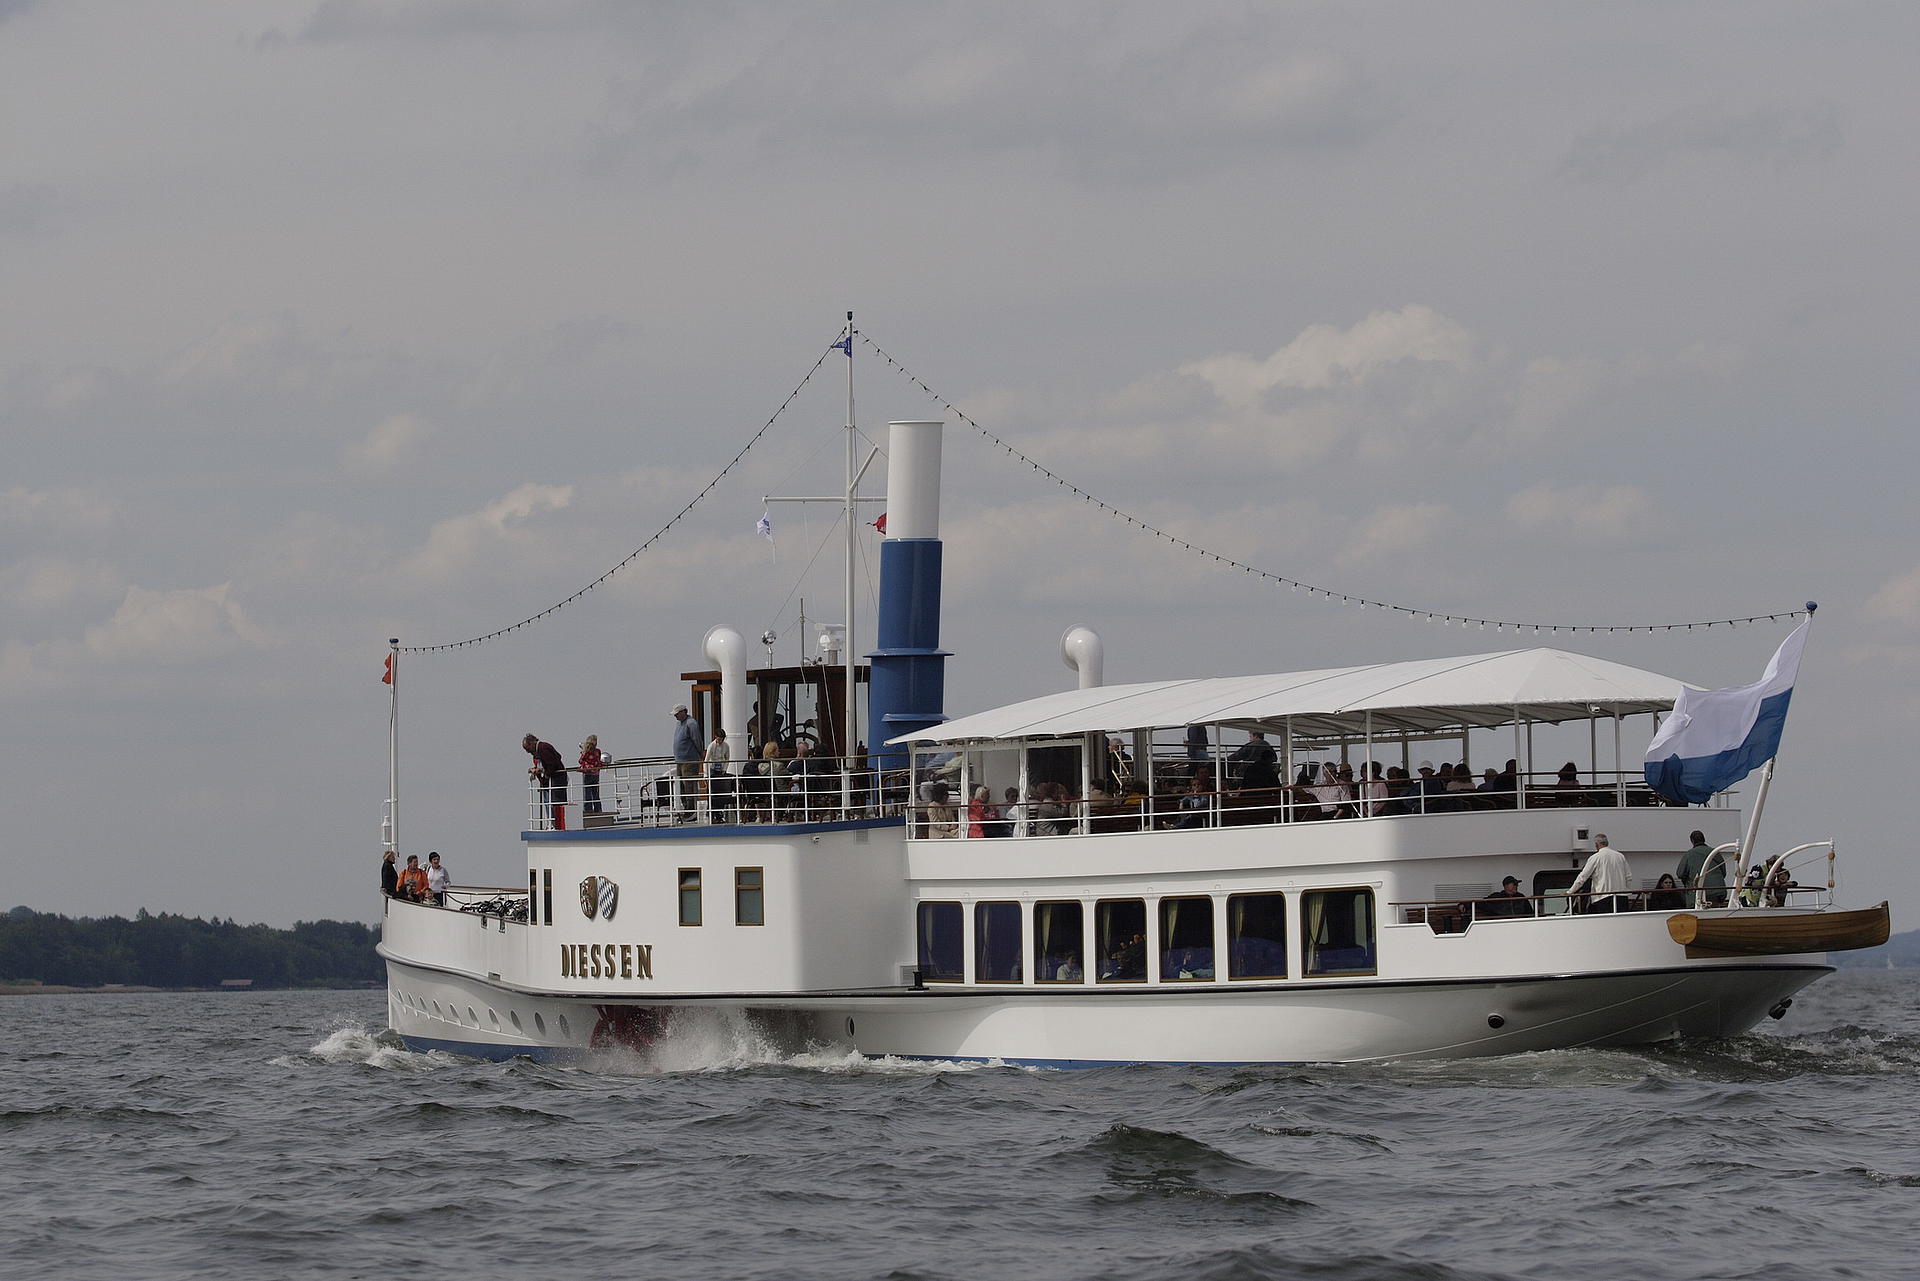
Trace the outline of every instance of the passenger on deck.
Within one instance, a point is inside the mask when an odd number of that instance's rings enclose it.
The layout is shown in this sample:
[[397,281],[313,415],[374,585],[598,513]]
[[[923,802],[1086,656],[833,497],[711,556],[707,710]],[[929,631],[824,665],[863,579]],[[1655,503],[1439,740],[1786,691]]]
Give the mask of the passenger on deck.
[[680,781],[678,807],[682,817],[690,817],[693,803],[692,790],[700,774],[704,755],[702,730],[698,721],[691,717],[686,704],[674,704],[671,713],[676,723],[672,738],[672,754],[675,761],[675,773]]
[[408,855],[406,866],[399,876],[398,897],[414,902],[425,902],[429,894],[427,873],[420,867],[418,855]]
[[1694,894],[1695,906],[1723,907],[1727,900],[1727,864],[1725,856],[1714,857],[1712,848],[1707,845],[1702,831],[1696,829],[1690,833],[1691,847],[1682,857],[1676,869],[1677,878],[1681,885],[1690,890],[1701,891]]
[[945,781],[934,781],[927,787],[927,837],[934,839],[953,839],[958,837],[958,820],[956,812],[950,801],[950,791]]
[[1007,830],[1007,835],[1018,838],[1025,838],[1028,834],[1027,807],[1020,804],[1018,787],[1009,787],[1004,790],[1003,822]]
[[1420,777],[1415,786],[1417,795],[1409,798],[1410,812],[1419,813],[1441,812],[1447,807],[1444,800],[1446,783],[1444,778],[1436,774],[1433,761],[1423,759],[1418,766]]
[[1034,807],[1033,833],[1038,836],[1060,835],[1067,833],[1070,815],[1069,800],[1063,785],[1055,780],[1038,784],[1038,803]]
[[1133,778],[1133,762],[1124,740],[1116,735],[1108,739],[1108,776],[1116,793],[1124,789],[1125,785]]
[[1798,887],[1797,881],[1793,880],[1784,863],[1776,860],[1773,871],[1767,882],[1766,905],[1777,908],[1787,906],[1789,899],[1788,891]]
[[448,890],[450,886],[450,875],[442,862],[441,857],[437,851],[430,851],[426,873],[428,893],[436,905],[445,906]]
[[1498,808],[1516,808],[1518,782],[1517,759],[1509,758],[1501,772],[1497,777],[1498,786],[1496,790],[1500,794],[1495,801]]
[[1585,800],[1585,790],[1579,781],[1577,768],[1574,762],[1569,761],[1562,766],[1552,787],[1553,791],[1561,796],[1560,803],[1564,805],[1576,805],[1583,804]]
[[564,760],[552,745],[529,733],[523,737],[522,748],[533,757],[534,763],[529,769],[529,775],[541,789],[541,801],[553,830],[564,830],[567,798],[566,768]]
[[383,855],[381,874],[382,893],[385,897],[392,898],[399,897],[399,875],[396,863],[396,851],[386,850]]
[[599,748],[597,735],[589,734],[581,744],[578,764],[581,776],[583,801],[582,810],[583,815],[596,815],[602,812],[600,800],[600,774],[608,758]]
[[1170,829],[1181,830],[1208,827],[1210,816],[1209,792],[1207,780],[1204,774],[1197,773],[1191,778],[1187,793],[1181,797],[1178,803],[1179,815],[1170,825]]
[[1592,897],[1586,911],[1590,913],[1610,913],[1626,911],[1630,908],[1631,871],[1625,856],[1611,847],[1605,834],[1594,834],[1596,848],[1567,892],[1570,898],[1586,888]]
[[1269,789],[1279,786],[1280,782],[1276,767],[1278,758],[1275,750],[1266,740],[1264,731],[1254,730],[1249,732],[1247,741],[1229,757],[1229,764],[1233,767],[1234,775],[1243,789]]
[[1204,761],[1211,759],[1212,751],[1207,727],[1202,724],[1186,726],[1184,742],[1188,761]]
[[1477,787],[1467,762],[1463,761],[1454,767],[1447,780],[1447,792],[1456,796],[1456,803],[1465,806],[1465,794],[1475,793]]
[[1672,873],[1662,873],[1655,887],[1647,896],[1646,909],[1652,911],[1671,911],[1684,910],[1687,905],[1687,896]]
[[1389,800],[1389,789],[1384,777],[1382,763],[1377,760],[1368,763],[1369,779],[1362,785],[1361,794],[1362,801],[1361,810],[1362,816],[1378,816],[1391,812],[1388,808]]
[[984,838],[999,834],[997,830],[1000,822],[999,811],[992,805],[990,789],[985,785],[974,785],[967,807],[968,838]]
[[759,778],[754,781],[752,795],[754,808],[761,818],[770,821],[786,806],[789,782],[787,764],[782,758],[780,744],[776,741],[769,741],[763,747]]
[[1519,879],[1509,874],[1503,880],[1501,889],[1484,897],[1474,908],[1476,919],[1492,919],[1522,917],[1531,917],[1536,914],[1533,903],[1521,890]]
[[1351,790],[1341,785],[1335,765],[1330,761],[1323,763],[1319,781],[1311,790],[1319,806],[1318,819],[1332,819],[1342,816],[1343,807],[1351,800]]
[[709,797],[710,813],[722,818],[732,810],[735,781],[730,771],[731,749],[724,727],[716,726],[712,739],[705,750],[704,761]]

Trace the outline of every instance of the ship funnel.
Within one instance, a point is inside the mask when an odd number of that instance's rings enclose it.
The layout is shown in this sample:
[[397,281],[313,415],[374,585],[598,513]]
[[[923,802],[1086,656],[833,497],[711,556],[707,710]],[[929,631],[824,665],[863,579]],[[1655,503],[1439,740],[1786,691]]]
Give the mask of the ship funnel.
[[1083,625],[1074,625],[1062,634],[1060,644],[1062,657],[1067,667],[1078,674],[1078,688],[1087,689],[1101,686],[1104,682],[1104,644],[1096,631]]
[[747,722],[752,700],[746,677],[746,641],[734,628],[718,624],[707,631],[702,644],[703,655],[719,669],[721,686],[719,716],[720,726],[724,728],[735,761],[741,760],[749,749]]
[[894,421],[888,427],[887,537],[882,545],[876,649],[871,653],[868,747],[874,769],[899,769],[907,763],[904,749],[884,747],[887,740],[944,722],[944,660],[948,653],[939,648],[942,546],[939,536],[939,492],[943,421]]

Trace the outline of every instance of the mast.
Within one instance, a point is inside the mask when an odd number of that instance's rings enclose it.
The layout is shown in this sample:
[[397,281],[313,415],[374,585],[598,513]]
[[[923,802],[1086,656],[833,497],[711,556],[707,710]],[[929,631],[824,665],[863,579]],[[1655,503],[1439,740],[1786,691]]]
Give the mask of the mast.
[[856,441],[853,356],[854,314],[849,309],[845,336],[846,374],[846,414],[844,512],[845,539],[844,574],[844,642],[842,652],[845,675],[844,724],[841,739],[842,814],[850,814],[852,807],[852,771],[859,721],[857,703],[858,690],[857,673],[855,558],[857,547],[856,488],[860,477],[856,467]]
[[398,662],[399,638],[390,638],[390,653],[387,660],[387,682],[389,689],[389,783],[384,837],[386,848],[391,851],[398,852],[398,761],[397,743],[398,721],[397,697],[398,691]]

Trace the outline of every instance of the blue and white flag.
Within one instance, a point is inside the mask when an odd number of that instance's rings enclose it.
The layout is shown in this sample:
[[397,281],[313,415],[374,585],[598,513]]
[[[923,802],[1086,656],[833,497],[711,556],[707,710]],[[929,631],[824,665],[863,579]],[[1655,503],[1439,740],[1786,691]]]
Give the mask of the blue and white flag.
[[756,523],[756,530],[770,542],[774,541],[772,526],[769,514],[764,511]]
[[1776,755],[1811,619],[1794,630],[1781,644],[1758,682],[1746,686],[1710,691],[1682,690],[1670,715],[1647,748],[1644,770],[1649,787],[1664,797],[1690,804],[1702,803],[1737,782]]

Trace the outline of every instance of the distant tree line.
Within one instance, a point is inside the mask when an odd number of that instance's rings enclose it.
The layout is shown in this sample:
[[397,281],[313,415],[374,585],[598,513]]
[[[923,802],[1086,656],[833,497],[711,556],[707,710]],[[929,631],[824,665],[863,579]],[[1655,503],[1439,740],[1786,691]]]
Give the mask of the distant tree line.
[[1920,968],[1920,931],[1908,931],[1892,936],[1887,944],[1875,949],[1830,954],[1828,960],[1838,968],[1884,968],[1890,965],[1895,968]]
[[142,908],[134,917],[70,918],[17,906],[0,919],[0,981],[32,981],[65,986],[121,984],[167,988],[215,987],[227,979],[250,979],[255,987],[332,987],[384,981],[384,963],[376,956],[377,931],[361,923],[326,920],[296,923],[290,930],[149,912]]

